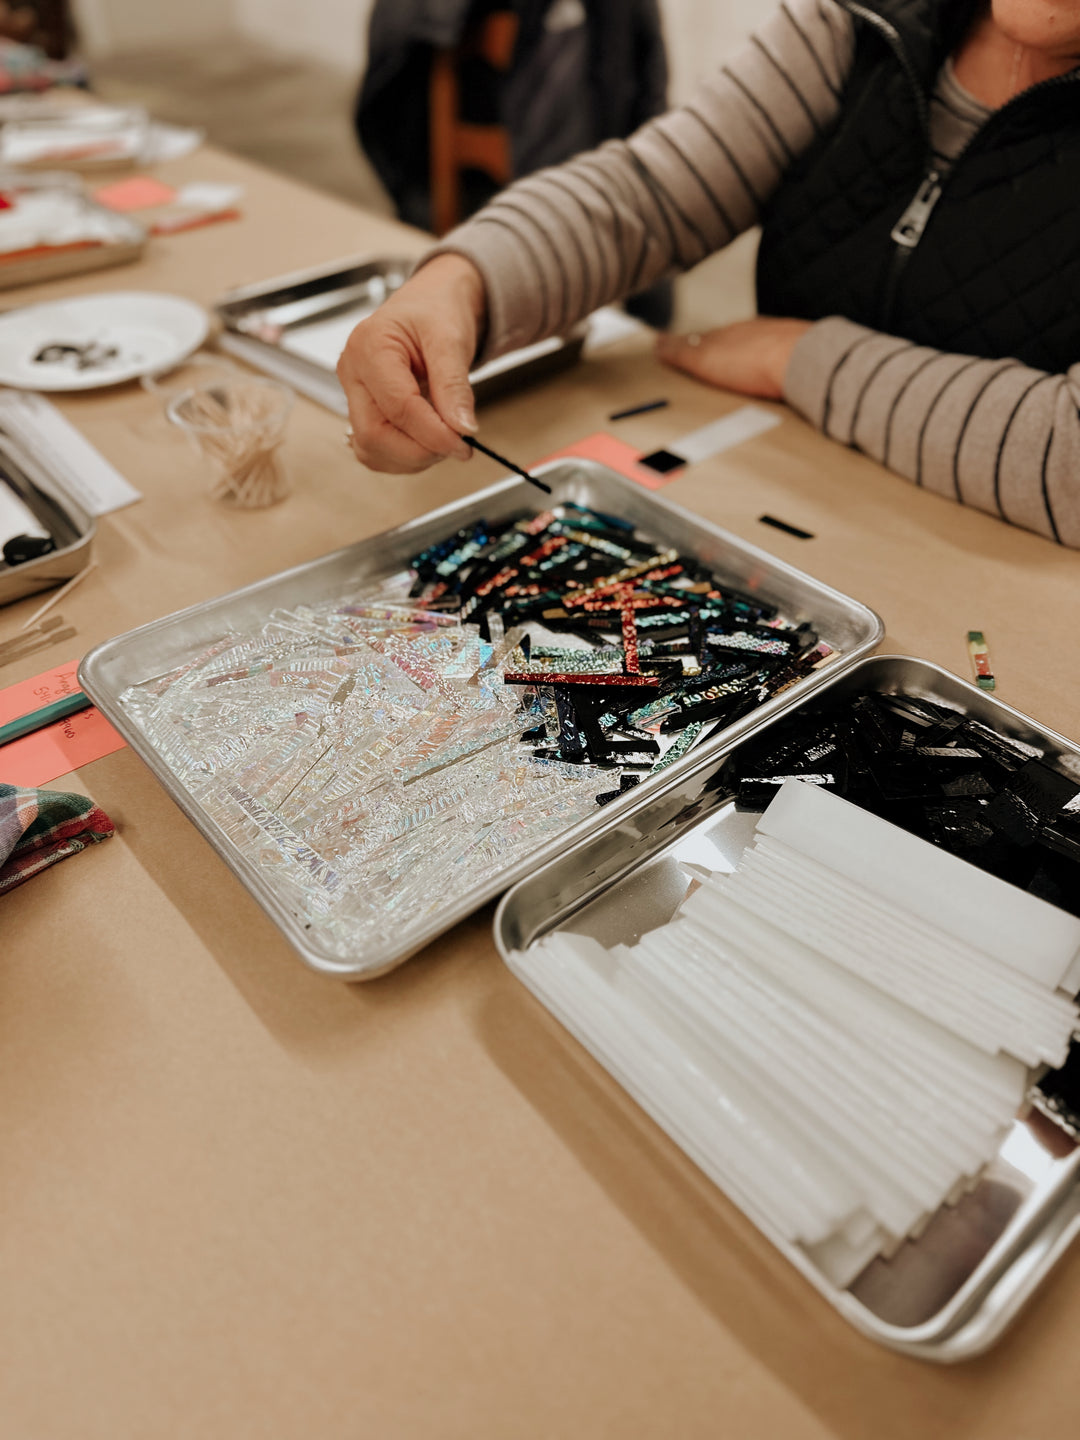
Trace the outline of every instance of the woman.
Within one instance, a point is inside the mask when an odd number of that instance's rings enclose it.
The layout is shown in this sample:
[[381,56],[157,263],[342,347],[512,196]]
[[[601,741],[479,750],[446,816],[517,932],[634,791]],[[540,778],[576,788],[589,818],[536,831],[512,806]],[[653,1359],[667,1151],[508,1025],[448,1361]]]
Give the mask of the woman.
[[459,436],[476,425],[466,375],[472,363],[563,330],[597,306],[695,263],[759,220],[758,318],[695,338],[660,337],[660,357],[704,380],[749,395],[782,398],[835,438],[857,447],[919,484],[1074,547],[1080,542],[1080,0],[785,0],[778,13],[690,104],[647,125],[634,136],[517,184],[444,242],[405,288],[353,333],[340,362],[358,457],[372,468],[406,474],[467,450]]

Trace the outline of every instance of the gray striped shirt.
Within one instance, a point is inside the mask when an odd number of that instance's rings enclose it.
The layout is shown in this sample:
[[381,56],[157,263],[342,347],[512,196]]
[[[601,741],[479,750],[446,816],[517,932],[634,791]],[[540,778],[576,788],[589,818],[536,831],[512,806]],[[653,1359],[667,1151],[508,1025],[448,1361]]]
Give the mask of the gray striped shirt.
[[[485,359],[568,329],[592,310],[693,265],[754,225],[789,165],[835,119],[854,54],[854,23],[833,0],[787,0],[739,52],[685,105],[644,126],[628,141],[615,141],[515,184],[437,247],[468,256],[484,277],[489,302]],[[985,361],[928,349],[832,316],[813,325],[796,347],[785,378],[785,399],[811,422],[920,485],[1080,549],[1080,363],[1063,375],[1048,375],[1011,360]],[[943,165],[948,165],[986,118],[988,110],[963,90],[946,64],[933,97],[931,142]]]

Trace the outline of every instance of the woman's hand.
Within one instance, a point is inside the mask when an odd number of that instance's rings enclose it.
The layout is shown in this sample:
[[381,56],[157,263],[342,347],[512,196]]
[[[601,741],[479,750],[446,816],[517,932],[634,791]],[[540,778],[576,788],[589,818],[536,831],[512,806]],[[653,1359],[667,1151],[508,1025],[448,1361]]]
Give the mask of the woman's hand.
[[810,322],[795,319],[757,317],[698,335],[679,337],[664,333],[657,338],[657,354],[662,361],[716,387],[766,399],[782,399],[785,372],[795,345],[810,327]]
[[460,437],[476,429],[474,402],[468,379],[484,319],[486,299],[482,276],[469,260],[452,254],[437,256],[352,331],[336,369],[348,402],[354,452],[359,460],[373,470],[400,474],[418,472],[449,456],[465,460],[473,454]]

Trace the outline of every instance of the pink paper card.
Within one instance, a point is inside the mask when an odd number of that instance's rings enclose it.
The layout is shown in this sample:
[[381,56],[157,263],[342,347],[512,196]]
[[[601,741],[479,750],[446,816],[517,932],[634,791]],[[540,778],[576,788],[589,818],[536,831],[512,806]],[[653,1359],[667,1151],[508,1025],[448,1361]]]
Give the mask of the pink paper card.
[[594,460],[623,475],[650,490],[658,490],[678,476],[681,471],[666,475],[661,474],[637,463],[641,452],[619,439],[605,432],[598,432],[546,457],[543,462],[565,458],[581,458]]
[[98,203],[118,212],[126,212],[149,208],[169,203],[175,199],[176,191],[171,187],[151,177],[145,176],[135,176],[103,186],[94,192],[94,197]]
[[[0,747],[0,782],[16,786],[33,787],[43,785],[124,747],[126,743],[96,708],[91,707]],[[45,705],[78,691],[77,661],[72,661],[25,681],[0,690],[0,724],[4,724]]]

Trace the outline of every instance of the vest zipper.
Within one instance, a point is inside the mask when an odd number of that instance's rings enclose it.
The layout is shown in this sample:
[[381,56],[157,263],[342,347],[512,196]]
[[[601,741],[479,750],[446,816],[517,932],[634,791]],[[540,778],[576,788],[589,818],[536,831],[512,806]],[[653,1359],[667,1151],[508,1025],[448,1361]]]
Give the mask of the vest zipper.
[[[878,311],[878,330],[889,333],[901,277],[912,252],[921,239],[931,215],[942,193],[941,179],[931,163],[915,195],[890,233],[895,246],[884,283]],[[861,19],[883,37],[893,52],[912,88],[928,155],[932,155],[929,100],[899,32],[890,22],[876,12],[852,0],[840,0],[841,6],[855,17]]]
[[837,0],[841,7],[877,30],[890,46],[912,88],[927,148],[928,168],[915,194],[889,234],[895,245],[884,287],[877,328],[888,333],[893,318],[899,285],[905,268],[921,239],[946,186],[955,174],[960,164],[981,141],[1002,114],[1036,92],[1080,79],[1080,68],[1044,81],[1015,96],[993,112],[957,155],[943,178],[935,168],[930,135],[930,117],[929,100],[899,32],[892,24],[874,11],[852,0]]
[[931,215],[943,192],[942,178],[936,170],[931,169],[921,183],[914,197],[891,231],[891,238],[897,246],[909,250],[914,249],[921,239]]

